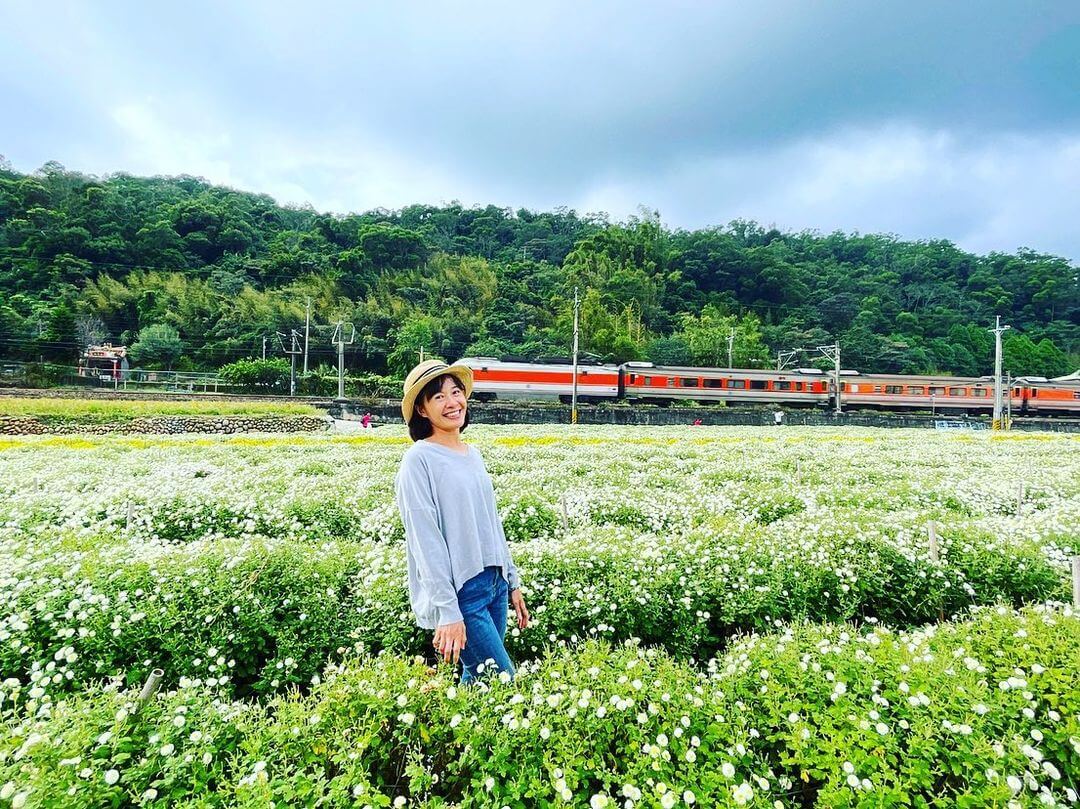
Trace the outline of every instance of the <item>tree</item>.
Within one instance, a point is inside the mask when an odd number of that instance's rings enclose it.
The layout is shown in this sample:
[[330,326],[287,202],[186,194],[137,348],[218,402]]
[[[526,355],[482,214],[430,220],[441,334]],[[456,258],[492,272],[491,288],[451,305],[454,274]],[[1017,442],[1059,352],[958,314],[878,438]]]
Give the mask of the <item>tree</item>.
[[152,368],[171,369],[183,353],[183,344],[176,329],[166,324],[153,324],[140,329],[136,342],[130,347],[130,353],[134,363]]
[[224,382],[242,387],[246,390],[261,392],[288,392],[291,369],[290,363],[282,358],[276,357],[267,359],[258,359],[250,358],[241,360],[222,366],[219,370],[219,375]]
[[733,367],[768,367],[770,360],[770,354],[762,339],[760,322],[756,317],[749,315],[741,319],[734,315],[726,315],[714,306],[706,305],[699,316],[684,314],[681,319],[682,330],[676,334],[689,346],[694,364],[709,367],[727,367],[728,361],[729,343],[731,347],[731,363]]
[[693,360],[690,346],[685,339],[677,336],[655,338],[645,345],[644,353],[647,359],[657,365],[674,366],[689,366]]
[[387,364],[391,373],[402,378],[419,362],[421,349],[426,360],[432,358],[441,350],[441,343],[437,344],[439,329],[437,322],[430,316],[423,315],[407,321],[394,331],[392,337],[394,346],[387,359]]

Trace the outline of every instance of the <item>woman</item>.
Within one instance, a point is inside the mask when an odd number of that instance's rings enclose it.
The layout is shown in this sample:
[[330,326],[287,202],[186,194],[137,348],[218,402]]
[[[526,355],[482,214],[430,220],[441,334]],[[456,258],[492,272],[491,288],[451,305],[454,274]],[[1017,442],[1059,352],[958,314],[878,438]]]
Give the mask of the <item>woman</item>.
[[467,367],[430,360],[420,363],[406,376],[401,410],[414,444],[405,452],[396,480],[396,494],[405,529],[410,599],[419,626],[435,630],[434,647],[443,660],[462,663],[462,682],[470,682],[483,673],[506,672],[511,678],[515,671],[504,645],[509,603],[514,607],[519,628],[527,627],[529,615],[495,504],[494,489],[479,452],[462,441],[461,434],[468,423],[467,399],[472,389],[472,371]]

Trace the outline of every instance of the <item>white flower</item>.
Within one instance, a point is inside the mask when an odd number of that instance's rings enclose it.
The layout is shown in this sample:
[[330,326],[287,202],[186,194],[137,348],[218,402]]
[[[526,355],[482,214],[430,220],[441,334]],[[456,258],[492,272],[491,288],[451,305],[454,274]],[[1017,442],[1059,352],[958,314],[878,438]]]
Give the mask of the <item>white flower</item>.
[[174,753],[175,749],[174,745],[171,743],[166,743],[160,750],[161,755],[166,756],[170,756]]
[[734,765],[729,762],[725,761],[721,767],[721,772],[724,778],[729,780],[733,778],[735,774],[735,769]]
[[674,792],[668,792],[664,793],[661,797],[661,804],[664,809],[672,809],[676,802],[677,798]]
[[744,805],[753,798],[753,789],[750,784],[744,781],[740,786],[733,788],[733,798],[738,805]]
[[109,769],[104,776],[105,783],[109,785],[114,785],[120,780],[120,773],[115,769]]
[[686,790],[683,794],[683,802],[687,805],[693,805],[696,801],[696,796],[691,790]]
[[590,800],[590,805],[591,809],[603,809],[608,806],[610,802],[608,796],[601,794],[594,794]]

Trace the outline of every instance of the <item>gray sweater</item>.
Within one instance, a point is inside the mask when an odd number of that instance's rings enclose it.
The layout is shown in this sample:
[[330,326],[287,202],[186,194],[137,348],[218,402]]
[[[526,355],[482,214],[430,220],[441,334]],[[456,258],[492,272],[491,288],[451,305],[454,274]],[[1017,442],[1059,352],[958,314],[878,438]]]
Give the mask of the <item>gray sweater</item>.
[[463,620],[456,594],[466,582],[489,566],[500,566],[511,590],[519,588],[520,582],[496,508],[493,486],[480,453],[470,445],[466,454],[424,440],[414,443],[405,453],[395,481],[397,503],[404,523],[410,600],[419,626],[429,629]]

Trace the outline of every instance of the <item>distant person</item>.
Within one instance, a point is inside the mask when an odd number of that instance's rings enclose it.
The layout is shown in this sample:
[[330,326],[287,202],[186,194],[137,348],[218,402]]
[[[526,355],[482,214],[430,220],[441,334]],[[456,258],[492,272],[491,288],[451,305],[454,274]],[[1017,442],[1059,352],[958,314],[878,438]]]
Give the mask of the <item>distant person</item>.
[[405,452],[395,481],[396,497],[405,529],[407,566],[411,605],[419,627],[435,630],[433,644],[437,654],[447,661],[462,662],[462,683],[497,672],[515,673],[504,644],[509,605],[513,606],[519,628],[526,628],[530,617],[498,513],[492,483],[479,452],[460,438],[467,424],[467,400],[472,388],[472,369],[431,359],[417,365],[405,379],[401,409],[414,444]]
[[697,418],[693,421],[692,426],[702,426],[702,420],[701,418]]
[[782,410],[778,410],[773,413],[775,427],[776,426],[782,426],[783,422],[784,414]]
[[361,420],[362,428],[366,430],[371,428],[372,418],[370,412],[365,412]]

